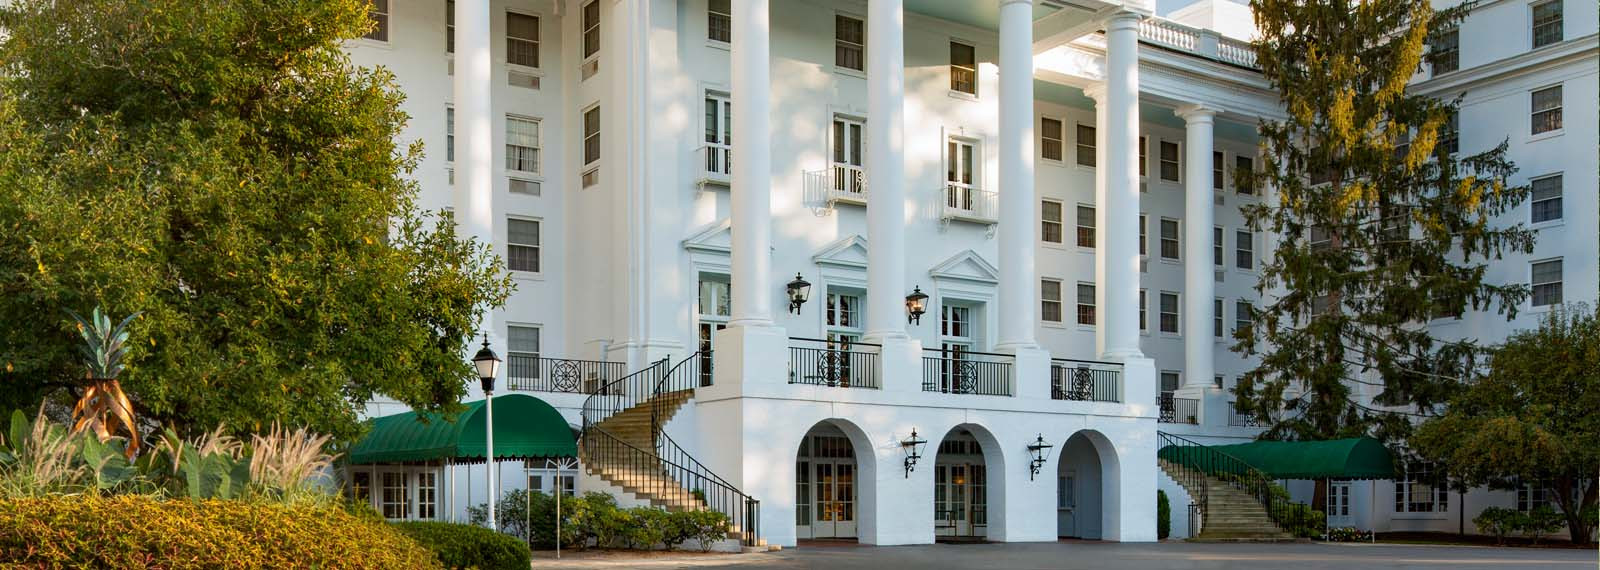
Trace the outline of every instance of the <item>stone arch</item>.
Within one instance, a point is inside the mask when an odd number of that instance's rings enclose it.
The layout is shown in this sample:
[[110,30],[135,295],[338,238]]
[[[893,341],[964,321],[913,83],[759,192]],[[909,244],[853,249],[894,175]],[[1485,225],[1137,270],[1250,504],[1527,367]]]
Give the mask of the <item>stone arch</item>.
[[[795,521],[798,538],[802,519],[815,523],[819,514],[813,509],[802,509],[799,503],[803,500],[816,505],[819,480],[809,474],[803,474],[799,472],[802,467],[802,450],[814,454],[818,451],[807,447],[809,437],[841,432],[848,441],[854,463],[853,471],[850,475],[850,489],[853,494],[851,509],[852,524],[847,535],[851,537],[875,536],[878,522],[876,515],[877,450],[865,430],[850,420],[839,418],[826,418],[816,422],[806,429],[798,441],[793,442],[795,479],[797,489],[802,482],[809,486],[808,492],[797,492],[795,499],[797,515]],[[839,474],[835,471],[829,474],[837,482]],[[815,465],[807,465],[806,469],[817,469]],[[818,536],[814,529],[810,537]],[[807,513],[803,518],[799,513]]]
[[[937,439],[929,438],[930,449],[923,459],[934,472],[934,487],[935,514],[933,523],[936,539],[942,536],[1005,536],[1005,485],[1007,464],[1003,447],[990,429],[974,423],[960,423],[944,431]],[[945,441],[954,437],[958,441],[974,440],[979,448],[982,468],[981,472],[972,469],[970,460],[974,454],[952,454],[953,457],[967,457],[966,469],[958,471],[941,465],[949,465],[950,461],[940,462]],[[965,525],[959,520],[951,521],[950,510],[961,510],[953,507],[954,499],[948,486],[956,483],[953,478],[958,475],[971,478],[964,499],[969,506],[977,499],[976,492],[981,486],[982,498],[982,519],[974,519],[977,508],[966,514]],[[941,485],[947,486],[944,494],[939,493]]]
[[[1121,469],[1119,456],[1113,443],[1105,434],[1093,429],[1082,429],[1073,433],[1060,444],[1056,459],[1057,495],[1057,520],[1058,536],[1092,539],[1119,539],[1121,503]],[[1070,516],[1062,507],[1069,502]],[[1063,482],[1069,475],[1073,481]]]

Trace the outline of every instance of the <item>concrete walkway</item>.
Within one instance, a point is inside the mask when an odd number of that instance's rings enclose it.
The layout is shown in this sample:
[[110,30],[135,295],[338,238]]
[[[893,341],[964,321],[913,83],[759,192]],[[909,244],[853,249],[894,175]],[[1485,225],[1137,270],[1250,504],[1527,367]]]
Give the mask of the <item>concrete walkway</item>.
[[1179,542],[1132,544],[1088,542],[873,547],[849,544],[807,545],[782,552],[715,556],[661,555],[644,558],[616,556],[584,560],[536,560],[537,568],[691,568],[738,567],[833,570],[950,569],[1051,569],[1273,569],[1312,570],[1335,569],[1543,569],[1560,570],[1597,567],[1597,551],[1589,550],[1352,544],[1195,544]]

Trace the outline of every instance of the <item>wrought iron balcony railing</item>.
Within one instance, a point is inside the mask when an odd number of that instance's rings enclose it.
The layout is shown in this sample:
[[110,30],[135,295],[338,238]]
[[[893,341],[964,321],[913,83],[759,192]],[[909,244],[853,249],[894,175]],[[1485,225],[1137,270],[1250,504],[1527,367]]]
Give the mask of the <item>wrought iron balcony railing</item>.
[[1052,359],[1051,374],[1051,398],[1057,400],[1115,402],[1121,402],[1120,387],[1122,364],[1110,362],[1063,359]]
[[1199,399],[1177,398],[1171,393],[1164,393],[1159,396],[1158,402],[1159,408],[1158,423],[1175,423],[1198,424],[1198,417]]
[[1012,384],[1013,356],[1004,354],[958,350],[934,349],[926,349],[923,361],[923,391],[959,394],[1009,396],[1014,395]]
[[852,388],[882,388],[878,376],[878,361],[877,344],[831,340],[792,337],[790,351],[790,383]]
[[552,358],[537,355],[509,354],[506,361],[508,387],[512,390],[578,393],[590,393],[611,382],[627,375],[626,363]]
[[1229,416],[1228,425],[1234,427],[1268,427],[1265,423],[1258,420],[1255,414],[1241,412],[1236,409],[1234,401],[1228,404]]

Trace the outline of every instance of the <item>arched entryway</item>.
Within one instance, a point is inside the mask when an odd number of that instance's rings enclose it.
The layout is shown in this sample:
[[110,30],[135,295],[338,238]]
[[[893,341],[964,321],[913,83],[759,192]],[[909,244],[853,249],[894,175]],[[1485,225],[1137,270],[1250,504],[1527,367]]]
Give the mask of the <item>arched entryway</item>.
[[933,465],[934,495],[934,527],[936,540],[980,540],[988,537],[990,524],[1000,516],[1000,495],[997,484],[1003,481],[1002,467],[994,437],[986,430],[976,425],[964,424],[952,428],[937,444]]
[[1056,485],[1056,507],[1058,536],[1063,537],[1099,540],[1105,536],[1120,509],[1117,495],[1118,465],[1114,448],[1104,435],[1094,430],[1083,430],[1073,434],[1062,446],[1057,464]]
[[[843,420],[825,420],[814,425],[802,439],[796,454],[795,473],[795,511],[796,539],[852,539],[860,536],[865,524],[872,524],[863,519],[863,501],[871,502],[871,486],[876,476],[870,472],[872,448],[859,428]],[[857,459],[860,454],[867,455],[868,461]]]

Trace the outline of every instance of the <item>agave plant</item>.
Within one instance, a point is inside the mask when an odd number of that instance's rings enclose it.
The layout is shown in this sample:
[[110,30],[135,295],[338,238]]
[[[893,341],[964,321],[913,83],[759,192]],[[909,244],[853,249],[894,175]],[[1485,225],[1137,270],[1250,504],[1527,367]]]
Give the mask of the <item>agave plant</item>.
[[88,320],[70,310],[65,311],[76,321],[77,329],[84,343],[80,348],[87,368],[88,384],[73,409],[73,434],[92,432],[104,443],[120,428],[128,431],[128,441],[125,452],[129,458],[137,453],[140,439],[129,399],[117,379],[124,368],[123,358],[126,354],[130,323],[141,313],[131,314],[113,327],[109,316],[96,306]]

